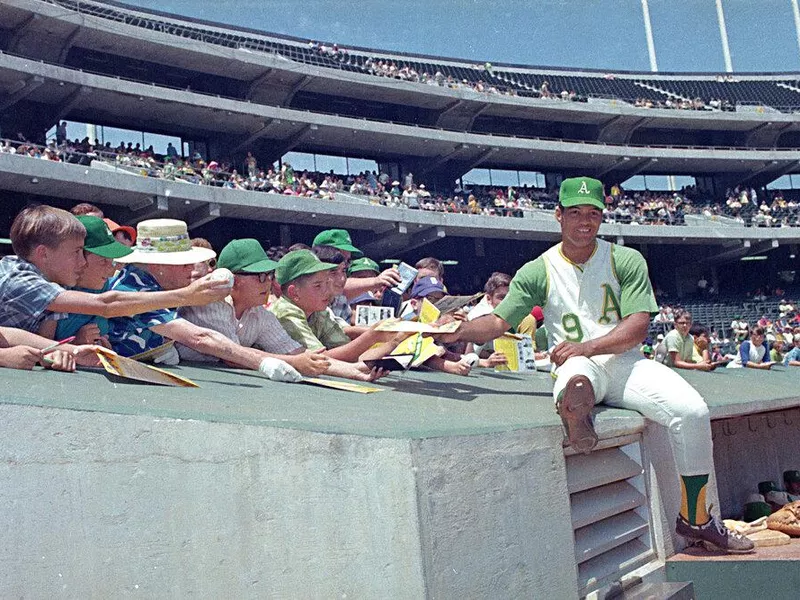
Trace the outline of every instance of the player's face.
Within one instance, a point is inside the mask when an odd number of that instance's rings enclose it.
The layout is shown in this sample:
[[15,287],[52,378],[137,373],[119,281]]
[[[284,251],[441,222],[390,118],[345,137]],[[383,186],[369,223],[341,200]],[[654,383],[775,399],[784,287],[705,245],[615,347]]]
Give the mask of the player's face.
[[560,206],[556,208],[556,219],[560,222],[562,231],[562,242],[564,246],[577,249],[594,248],[596,235],[602,222],[602,211],[595,207],[588,205],[581,205],[565,208]]

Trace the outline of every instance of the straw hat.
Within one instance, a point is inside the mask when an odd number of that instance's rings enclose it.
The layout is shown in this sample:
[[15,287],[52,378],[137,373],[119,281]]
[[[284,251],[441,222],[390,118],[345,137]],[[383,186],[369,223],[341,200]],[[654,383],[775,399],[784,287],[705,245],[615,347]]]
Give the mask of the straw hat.
[[153,219],[140,222],[137,226],[137,242],[131,254],[117,259],[116,262],[126,264],[130,263],[145,264],[176,265],[187,265],[205,261],[215,257],[216,253],[210,249],[192,246],[186,223],[180,220],[168,219]]

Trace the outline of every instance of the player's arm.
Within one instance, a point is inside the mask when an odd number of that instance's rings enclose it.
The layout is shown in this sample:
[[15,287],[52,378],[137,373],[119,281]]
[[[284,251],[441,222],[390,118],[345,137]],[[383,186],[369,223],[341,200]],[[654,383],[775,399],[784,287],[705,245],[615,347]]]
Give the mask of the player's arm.
[[499,337],[514,326],[518,326],[536,305],[543,305],[547,292],[547,275],[543,258],[539,258],[523,266],[515,275],[511,282],[507,296],[491,314],[480,317],[471,321],[463,322],[455,333],[434,337],[445,344],[457,341],[465,341],[483,344]]
[[465,341],[482,344],[495,339],[510,329],[511,325],[502,318],[494,314],[489,314],[470,321],[462,322],[458,329],[455,333],[433,336],[439,341],[443,343],[452,343],[460,341]]
[[601,337],[583,342],[562,342],[553,348],[550,354],[551,360],[558,366],[573,356],[584,356],[589,357],[607,354],[619,354],[634,348],[647,336],[650,320],[650,312],[640,312],[631,314],[625,317],[607,334]]
[[134,315],[162,309],[184,306],[197,306],[224,299],[230,290],[225,281],[202,278],[183,288],[175,290],[152,292],[128,292],[111,290],[100,294],[94,294],[71,290],[67,290],[61,293],[48,305],[47,310],[54,312],[72,313],[96,315],[109,318]]

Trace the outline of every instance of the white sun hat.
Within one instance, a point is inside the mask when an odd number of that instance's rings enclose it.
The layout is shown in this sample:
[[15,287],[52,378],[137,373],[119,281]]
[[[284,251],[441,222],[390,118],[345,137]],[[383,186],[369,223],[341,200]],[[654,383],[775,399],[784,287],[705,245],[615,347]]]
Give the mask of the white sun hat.
[[186,223],[182,221],[173,219],[153,219],[140,222],[137,226],[137,240],[132,253],[114,261],[123,264],[135,263],[140,264],[185,265],[206,261],[216,257],[216,253],[210,249],[192,246]]

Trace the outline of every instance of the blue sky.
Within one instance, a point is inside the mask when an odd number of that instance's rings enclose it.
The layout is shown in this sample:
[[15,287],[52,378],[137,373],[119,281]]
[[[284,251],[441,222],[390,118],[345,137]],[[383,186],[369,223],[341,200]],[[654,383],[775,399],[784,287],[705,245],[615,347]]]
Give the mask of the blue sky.
[[[640,0],[412,0],[391,3],[385,0],[363,0],[356,2],[341,0],[225,0],[209,1],[187,0],[127,0],[131,5],[300,37],[374,48],[471,59],[478,61],[508,62],[542,66],[567,66],[603,69],[650,70]],[[790,0],[723,0],[734,71],[800,71],[800,60]],[[725,71],[714,0],[649,0],[656,52],[660,71]]]

